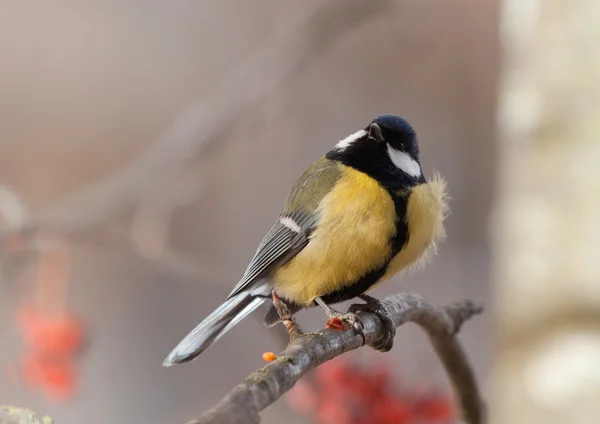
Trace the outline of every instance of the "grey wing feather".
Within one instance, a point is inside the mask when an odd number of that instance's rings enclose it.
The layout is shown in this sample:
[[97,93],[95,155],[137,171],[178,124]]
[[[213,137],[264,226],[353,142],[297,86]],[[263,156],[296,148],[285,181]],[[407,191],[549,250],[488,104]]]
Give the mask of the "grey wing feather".
[[295,224],[299,227],[300,231],[295,231],[278,220],[263,239],[256,252],[249,264],[243,277],[234,288],[228,297],[229,299],[245,290],[249,288],[257,281],[267,276],[272,269],[276,266],[280,266],[291,259],[301,250],[307,245],[310,232],[314,224],[315,218],[314,214],[304,211],[296,211],[290,214],[284,214],[279,218],[291,218]]
[[321,201],[331,190],[341,176],[340,168],[337,163],[322,157],[307,169],[294,185],[279,218],[291,218],[300,229],[298,233],[278,220],[263,239],[247,269],[245,274],[230,294],[229,298],[253,286],[255,282],[267,276],[277,266],[281,265],[292,258],[308,243],[310,234],[315,225],[318,218],[317,210]]

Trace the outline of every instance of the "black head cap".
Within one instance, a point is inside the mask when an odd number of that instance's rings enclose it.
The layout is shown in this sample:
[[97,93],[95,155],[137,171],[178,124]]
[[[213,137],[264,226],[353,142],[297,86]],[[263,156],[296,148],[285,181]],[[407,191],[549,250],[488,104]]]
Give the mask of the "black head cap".
[[373,124],[377,125],[381,133],[382,138],[394,149],[407,153],[415,160],[419,161],[419,151],[416,133],[412,126],[403,118],[392,114],[381,114],[375,118],[366,130],[368,132]]

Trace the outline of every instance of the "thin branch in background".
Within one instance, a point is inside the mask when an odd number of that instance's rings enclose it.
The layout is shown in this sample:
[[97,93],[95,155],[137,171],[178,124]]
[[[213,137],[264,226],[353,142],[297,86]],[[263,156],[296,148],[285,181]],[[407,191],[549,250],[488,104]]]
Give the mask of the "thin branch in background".
[[17,229],[25,225],[28,220],[28,210],[19,197],[14,191],[5,186],[0,186],[0,229],[5,230],[12,230]]
[[[327,329],[314,334],[307,334],[291,343],[275,360],[246,378],[244,382],[237,386],[218,404],[187,424],[255,424],[260,422],[259,413],[293,387],[302,376],[319,365],[344,353],[363,346],[363,337],[352,330],[343,332]],[[445,307],[440,307],[413,294],[396,294],[385,299],[397,327],[408,322],[416,323],[426,331],[449,376],[460,407],[462,420],[468,424],[481,424],[483,420],[483,405],[472,370],[460,345],[455,336],[465,321],[474,315],[481,313],[482,308],[467,300],[455,303]],[[370,346],[376,345],[384,335],[384,327],[377,314],[360,312],[359,314],[364,325],[365,343]]]
[[180,168],[206,148],[225,130],[231,129],[238,121],[304,65],[307,61],[346,33],[356,29],[361,23],[390,6],[391,0],[330,0],[317,8],[316,12],[303,19],[283,36],[274,38],[260,51],[244,64],[234,67],[235,73],[226,78],[202,100],[190,106],[179,114],[174,123],[157,141],[126,168],[92,185],[33,217],[29,225],[46,225],[65,231],[73,231],[102,222],[124,209],[135,205],[152,193],[159,192],[163,184],[181,172]]
[[[204,265],[212,261],[175,251],[167,242],[170,217],[175,210],[200,198],[201,182],[199,170],[191,161],[215,142],[222,133],[231,129],[246,115],[308,62],[346,33],[357,29],[363,22],[387,9],[394,3],[390,0],[328,0],[303,17],[284,34],[275,37],[243,64],[233,67],[236,71],[224,79],[202,100],[191,105],[178,114],[173,124],[145,151],[126,167],[83,189],[69,197],[44,210],[25,216],[9,228],[11,232],[17,231],[25,240],[25,251],[38,250],[38,234],[40,229],[49,228],[67,237],[86,242],[91,229],[100,224],[105,226],[110,219],[128,209],[137,207],[132,228],[123,232],[110,232],[110,234],[127,238],[138,252],[162,271],[204,280],[214,278],[216,274]],[[152,251],[139,247],[146,239],[139,230],[148,230],[148,225],[139,226],[141,216],[151,217],[145,223],[155,224],[159,227],[151,231],[151,237],[160,236],[161,226],[165,230]],[[182,190],[181,181],[185,182],[185,200],[170,194]],[[0,228],[0,238],[4,236],[5,228]],[[148,208],[157,208],[157,212],[149,212]]]

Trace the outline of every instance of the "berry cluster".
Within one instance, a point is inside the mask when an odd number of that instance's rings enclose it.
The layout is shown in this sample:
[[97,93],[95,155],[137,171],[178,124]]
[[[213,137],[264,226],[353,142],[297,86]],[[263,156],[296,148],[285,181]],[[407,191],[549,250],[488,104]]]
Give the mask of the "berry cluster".
[[313,375],[300,381],[289,394],[287,399],[292,408],[302,414],[312,416],[317,423],[324,424],[444,424],[453,422],[455,415],[452,402],[449,396],[434,392],[420,392],[398,389],[392,381],[392,371],[384,366],[362,367],[338,358],[322,365],[315,370]]
[[84,340],[84,330],[82,324],[74,315],[64,311],[60,313],[50,314],[33,307],[22,307],[19,311],[19,321],[21,329],[28,351],[22,359],[19,366],[25,382],[30,389],[40,390],[52,400],[65,400],[72,396],[75,390],[77,373],[77,356],[82,347]]

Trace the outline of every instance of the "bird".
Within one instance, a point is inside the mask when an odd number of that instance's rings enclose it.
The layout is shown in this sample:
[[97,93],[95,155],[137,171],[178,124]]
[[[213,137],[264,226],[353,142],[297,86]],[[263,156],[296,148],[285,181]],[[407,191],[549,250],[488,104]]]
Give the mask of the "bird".
[[378,314],[389,334],[375,348],[383,352],[392,349],[395,325],[383,302],[367,294],[377,286],[400,272],[421,268],[437,253],[439,243],[446,238],[444,223],[448,213],[448,199],[445,179],[437,173],[427,179],[422,172],[417,134],[407,119],[391,114],[380,114],[363,128],[342,139],[329,151],[308,167],[293,186],[276,220],[259,245],[240,280],[223,303],[183,338],[163,362],[166,367],[193,360],[262,304],[269,303],[264,325],[272,326],[283,320],[282,307],[291,315],[303,309],[321,306],[330,319],[338,318],[358,328],[356,311],[344,314],[337,311],[332,305],[357,298],[366,302],[357,306]]

